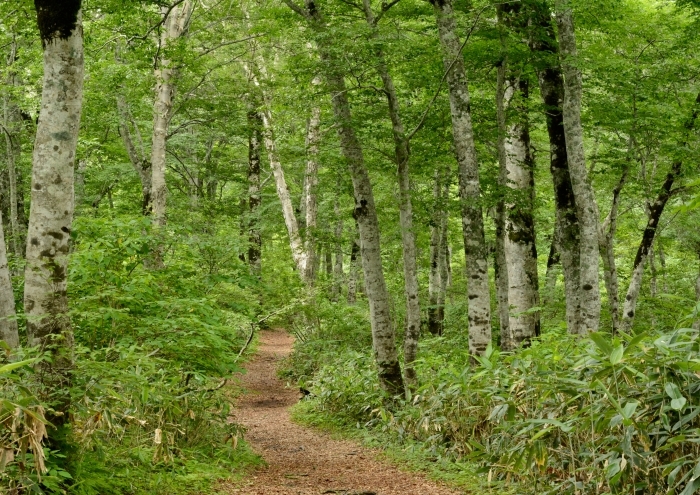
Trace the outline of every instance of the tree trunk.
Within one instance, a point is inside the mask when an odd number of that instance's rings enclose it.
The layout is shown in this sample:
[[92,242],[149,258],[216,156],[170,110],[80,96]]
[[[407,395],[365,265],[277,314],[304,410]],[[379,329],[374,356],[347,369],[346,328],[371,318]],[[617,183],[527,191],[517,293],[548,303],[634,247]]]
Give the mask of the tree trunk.
[[[156,84],[155,95],[153,132],[152,137],[151,160],[152,179],[151,184],[151,200],[154,225],[157,229],[166,225],[167,186],[165,174],[166,170],[166,144],[169,126],[172,118],[172,110],[176,75],[170,61],[162,57],[159,61],[155,73]],[[170,44],[186,34],[193,8],[191,0],[186,0],[171,9],[167,6],[161,7],[161,12],[164,17],[159,48],[161,53]],[[162,266],[162,253],[158,252],[154,263],[155,267]]]
[[[151,200],[152,178],[151,163],[147,156],[141,140],[137,125],[132,117],[125,99],[122,95],[117,95],[117,105],[119,116],[118,128],[130,161],[140,180],[142,191],[142,201],[141,208],[143,216],[148,216],[151,212]],[[138,151],[131,134],[130,125],[134,128],[135,134],[140,145]]]
[[570,334],[579,334],[583,332],[580,314],[579,294],[580,264],[580,236],[579,221],[570,174],[563,120],[564,83],[557,58],[558,54],[550,10],[542,3],[532,11],[532,24],[539,29],[530,40],[530,49],[543,59],[539,61],[538,72],[539,85],[543,101],[550,147],[550,169],[553,181],[555,200],[555,229],[553,243],[561,261],[564,278],[567,328]]
[[51,359],[40,364],[41,398],[52,404],[46,416],[52,425],[49,429],[49,444],[52,449],[60,449],[67,441],[69,417],[71,377],[73,365],[73,339],[68,312],[67,289],[67,267],[74,206],[74,169],[82,103],[84,61],[83,56],[83,36],[79,1],[35,0],[39,30],[42,39],[44,72],[41,105],[33,155],[31,201],[26,258],[24,301],[29,345],[39,345],[50,352]]
[[442,329],[441,308],[439,302],[442,283],[441,256],[444,265],[443,226],[442,218],[444,214],[443,193],[443,183],[446,179],[440,169],[436,169],[434,173],[434,202],[433,211],[430,224],[430,254],[429,289],[428,326],[429,332],[433,335],[442,335]]
[[[382,386],[391,396],[404,395],[403,381],[396,348],[394,328],[391,316],[390,302],[383,271],[381,256],[379,226],[370,179],[364,164],[364,158],[361,146],[351,125],[350,107],[343,76],[330,69],[326,80],[331,91],[334,113],[338,123],[338,131],[343,155],[349,166],[353,184],[355,201],[354,216],[358,223],[361,242],[361,256],[365,282],[366,293],[369,300],[375,358],[379,371],[379,378]],[[332,63],[330,57],[326,54],[325,59]]]
[[[409,141],[406,136],[400,112],[399,102],[392,77],[389,72],[385,56],[382,47],[378,44],[375,53],[377,64],[377,71],[382,81],[383,89],[387,99],[389,115],[392,125],[392,132],[399,187],[399,210],[402,241],[404,281],[406,308],[406,323],[404,341],[404,371],[406,383],[410,386],[416,386],[417,378],[413,363],[416,358],[420,333],[421,317],[415,236],[413,229],[413,218],[409,167],[410,153]],[[370,0],[362,0],[367,22],[376,36],[376,20],[372,10]]]
[[351,124],[351,112],[344,77],[341,69],[343,65],[331,47],[332,40],[326,30],[321,14],[313,0],[306,0],[305,8],[301,9],[290,0],[284,0],[287,5],[308,20],[320,39],[318,44],[326,80],[326,84],[331,94],[331,98],[342,154],[349,167],[353,185],[355,204],[353,215],[358,225],[361,245],[361,255],[367,296],[369,301],[374,353],[377,366],[380,385],[391,396],[404,395],[404,386],[396,346],[395,335],[390,308],[390,302],[383,271],[380,246],[380,234],[372,187],[364,161],[363,150]]
[[330,279],[333,275],[333,260],[332,256],[333,254],[333,250],[330,244],[325,246],[324,254],[325,268],[325,272],[328,279]]
[[629,166],[626,166],[618,183],[614,189],[611,209],[607,217],[602,223],[600,227],[599,239],[601,256],[603,260],[604,274],[604,279],[610,308],[613,334],[617,333],[619,329],[620,312],[619,309],[619,288],[616,263],[614,249],[614,244],[617,226],[617,220],[621,191],[625,184],[629,170]]
[[[494,264],[499,322],[500,347],[505,350],[513,350],[514,344],[510,329],[509,276],[505,245],[506,229],[506,214],[505,195],[508,179],[508,168],[507,163],[508,159],[506,147],[507,129],[506,109],[513,97],[514,89],[506,80],[507,60],[504,56],[497,70],[496,106],[498,133],[497,146],[499,166],[499,176],[498,180],[501,191],[501,195],[496,206],[495,217],[495,243]],[[499,23],[502,22],[501,6],[499,8]]]
[[[501,43],[503,58],[498,69],[497,100],[497,109],[499,133],[500,186],[513,190],[505,195],[508,199],[500,205],[502,218],[499,223],[503,233],[501,241],[507,276],[505,277],[508,289],[506,304],[512,312],[509,316],[507,339],[502,332],[501,342],[504,348],[510,350],[529,344],[530,340],[539,334],[539,312],[533,312],[533,308],[539,306],[539,288],[533,211],[534,197],[534,159],[531,152],[528,114],[529,80],[520,77],[518,68],[511,67],[508,55],[508,39],[507,32],[511,30],[518,35],[522,34],[527,24],[520,5],[516,4],[501,4],[497,6],[498,20],[501,30]],[[511,117],[507,118],[507,109],[511,110]]]
[[540,334],[540,324],[539,313],[531,310],[539,305],[539,286],[537,268],[537,257],[533,211],[534,195],[534,161],[530,149],[529,125],[526,104],[528,93],[527,80],[516,81],[511,80],[511,86],[517,86],[520,99],[515,120],[512,124],[508,125],[505,143],[507,179],[506,186],[515,190],[515,201],[506,203],[504,247],[508,274],[508,303],[513,313],[510,317],[509,327],[511,349],[530,344],[530,339]]
[[[375,360],[377,364],[380,384],[391,396],[404,395],[403,380],[396,347],[394,327],[391,315],[390,302],[383,271],[381,255],[379,226],[371,182],[364,161],[363,150],[351,124],[351,113],[344,78],[338,70],[341,62],[334,59],[335,53],[327,46],[321,45],[321,53],[326,73],[326,82],[331,93],[333,110],[336,121],[342,153],[349,167],[353,185],[355,204],[353,215],[358,224],[361,243],[361,257],[365,283],[366,294],[369,302]],[[311,2],[312,11],[317,13]]]
[[443,334],[445,327],[445,310],[446,294],[447,288],[451,286],[451,262],[448,227],[448,209],[450,185],[450,179],[449,167],[445,167],[445,180],[442,199],[443,203],[442,208],[442,213],[440,221],[440,248],[438,258],[439,274],[440,282],[437,301],[437,313],[436,318],[439,324],[440,335]]
[[348,304],[355,304],[356,302],[357,287],[359,276],[359,263],[360,251],[359,228],[356,221],[355,224],[355,235],[352,242],[347,290],[347,300]]
[[[25,257],[22,248],[22,235],[20,228],[18,213],[18,194],[17,165],[21,150],[20,138],[21,128],[21,118],[19,114],[19,109],[11,100],[9,89],[17,84],[15,71],[11,68],[8,72],[4,96],[3,114],[4,120],[4,133],[6,145],[7,166],[8,172],[9,206],[11,233],[11,243],[13,254],[18,258]],[[17,57],[17,44],[15,36],[13,36],[8,57],[8,67],[12,67]]]
[[586,164],[583,130],[581,120],[582,79],[580,70],[577,66],[578,58],[572,12],[569,5],[569,0],[556,0],[556,18],[559,34],[561,63],[564,76],[563,120],[570,174],[580,227],[580,263],[579,286],[581,321],[580,334],[598,330],[600,321],[599,248],[598,240],[599,226],[598,209],[593,189],[589,179]]
[[470,110],[470,101],[467,78],[451,0],[430,0],[434,7],[439,35],[443,53],[443,64],[447,74],[446,78],[449,92],[455,153],[458,165],[459,189],[460,195],[468,290],[469,349],[472,354],[481,355],[491,341],[490,296],[482,208],[480,202],[479,173]]
[[[316,241],[315,237],[317,224],[317,214],[318,162],[320,138],[321,111],[320,106],[316,105],[311,108],[311,117],[309,121],[306,141],[307,149],[307,164],[304,179],[304,186],[302,198],[304,205],[305,235],[304,249],[306,257],[306,272],[304,277],[309,285],[313,284],[316,275],[314,271],[316,252]],[[320,78],[315,77],[312,82],[313,87],[320,84]]]
[[[672,188],[675,181],[680,177],[682,169],[682,160],[678,159],[673,163],[671,169],[668,173],[655,201],[650,205],[648,219],[634,262],[630,281],[623,308],[623,317],[622,326],[625,331],[629,331],[633,323],[644,270],[644,265],[654,241],[660,218],[668,201],[672,194]],[[700,93],[696,98],[691,118],[685,124],[685,130],[689,133],[693,130],[700,111]],[[682,147],[687,147],[687,140],[682,143]]]
[[296,268],[304,282],[309,282],[306,278],[308,272],[306,268],[307,260],[299,230],[299,228],[291,199],[291,195],[288,187],[276,147],[276,142],[272,125],[271,114],[268,109],[263,109],[262,114],[264,143],[268,154],[268,160],[272,170],[276,185],[277,194],[281,204],[283,215],[287,229],[292,255]]
[[247,113],[248,131],[248,221],[247,229],[248,233],[248,262],[251,273],[260,279],[261,273],[261,251],[262,243],[259,223],[260,219],[261,191],[260,181],[262,129],[263,125],[261,114],[252,104]]
[[556,238],[556,232],[553,233],[548,256],[545,276],[546,282],[545,291],[546,295],[545,296],[547,302],[553,298],[558,276],[557,264],[558,266],[561,261],[559,250],[557,249]]
[[85,179],[86,161],[81,159],[78,162],[77,166],[75,170],[75,195],[74,193],[76,209],[82,204],[85,194]]
[[[307,265],[309,260],[305,251],[289,188],[287,184],[277,149],[269,97],[261,87],[257,76],[250,68],[246,67],[249,78],[262,93],[263,105],[261,112],[263,127],[262,134],[276,186],[277,194],[281,204],[284,221],[287,229],[292,256],[295,266],[303,282],[309,284]],[[257,68],[264,73],[264,67],[261,66]]]
[[623,330],[628,331],[631,329],[633,323],[636,310],[636,305],[641,287],[644,270],[644,266],[650,253],[655,237],[660,218],[663,212],[667,202],[671,195],[673,183],[680,175],[683,162],[679,160],[673,163],[672,168],[667,175],[666,179],[659,192],[655,201],[650,207],[647,223],[634,261],[633,268],[623,308],[623,315],[622,326]]
[[344,227],[339,204],[337,196],[334,201],[334,211],[336,218],[335,237],[335,241],[334,245],[335,249],[334,279],[333,290],[333,300],[338,301],[341,295],[342,289],[342,283],[344,275],[343,264],[343,252],[342,245],[343,229]]
[[[447,218],[445,218],[446,225],[443,234],[444,254],[445,260],[441,266],[441,284],[442,286],[441,291],[444,302],[447,292],[452,286],[452,256],[453,254],[452,249],[449,243],[449,236],[447,226]],[[452,292],[450,294],[450,302],[453,302]]]
[[10,348],[16,348],[19,344],[18,326],[16,318],[14,294],[11,282],[11,278],[7,258],[6,247],[2,225],[1,216],[0,219],[0,341],[4,341]]

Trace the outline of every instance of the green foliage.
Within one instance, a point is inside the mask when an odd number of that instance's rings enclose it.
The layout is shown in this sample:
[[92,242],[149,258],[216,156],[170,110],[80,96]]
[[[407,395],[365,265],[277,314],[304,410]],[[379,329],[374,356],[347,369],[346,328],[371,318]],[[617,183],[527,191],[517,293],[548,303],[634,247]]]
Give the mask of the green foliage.
[[[235,275],[216,279],[198,271],[196,265],[201,262],[201,256],[189,245],[178,244],[178,258],[164,270],[149,270],[145,268],[154,245],[164,240],[145,233],[150,229],[148,219],[119,218],[115,220],[83,218],[76,222],[75,231],[78,240],[71,266],[71,297],[75,302],[73,316],[77,340],[91,349],[98,349],[118,342],[123,346],[138,346],[146,353],[153,352],[194,372],[206,372],[222,375],[237,369],[233,361],[248,326],[245,314],[251,311],[245,301],[229,302],[228,306],[240,310],[242,314],[217,306],[222,292],[231,291],[231,282],[236,282]],[[174,236],[170,241],[172,246],[180,241]]]
[[[226,269],[202,269],[211,250],[222,244],[222,238],[214,234],[195,236],[172,232],[157,236],[151,234],[149,219],[120,216],[111,219],[82,217],[74,223],[75,248],[70,267],[71,314],[76,343],[71,399],[72,409],[72,433],[71,474],[55,467],[65,452],[49,452],[42,444],[44,432],[43,411],[47,406],[36,398],[40,389],[30,365],[38,359],[23,348],[8,356],[8,364],[0,365],[0,438],[3,454],[0,472],[0,489],[33,490],[38,493],[114,494],[189,493],[207,489],[216,480],[241,474],[244,468],[258,461],[242,440],[242,429],[230,420],[232,392],[223,378],[240,369],[236,359],[250,329],[250,317],[257,313],[258,298],[245,286],[251,282],[239,264],[228,263]],[[166,268],[160,270],[146,269],[155,244],[166,242],[170,245]]]
[[[0,348],[3,352],[3,357],[0,361],[0,490],[16,490],[24,487],[37,489],[42,480],[42,475],[46,473],[45,460],[46,454],[41,444],[44,439],[46,422],[43,406],[27,385],[32,382],[31,375],[31,366],[37,362],[39,358],[26,355],[21,351],[11,352],[5,343],[0,340]],[[47,482],[47,477],[43,476],[43,480]]]
[[599,333],[580,341],[556,332],[547,334],[530,348],[509,355],[490,349],[470,367],[464,339],[457,337],[426,340],[417,369],[422,383],[408,403],[389,409],[384,408],[369,355],[350,351],[337,352],[337,359],[322,366],[310,386],[313,410],[352,426],[365,426],[390,435],[395,442],[411,445],[418,441],[425,455],[480,465],[494,484],[504,480],[520,480],[530,493],[592,493],[600,489],[615,493],[694,493],[696,489],[700,412],[700,367],[697,330],[682,329],[665,333],[648,332],[614,338]]
[[225,383],[188,370],[137,346],[124,347],[119,346],[92,351],[83,348],[77,375],[74,427],[75,440],[80,447],[78,481],[73,491],[81,494],[162,493],[190,493],[206,487],[218,479],[232,477],[247,464],[256,462],[256,457],[243,445],[241,427],[229,421],[231,404],[230,391],[222,387]]

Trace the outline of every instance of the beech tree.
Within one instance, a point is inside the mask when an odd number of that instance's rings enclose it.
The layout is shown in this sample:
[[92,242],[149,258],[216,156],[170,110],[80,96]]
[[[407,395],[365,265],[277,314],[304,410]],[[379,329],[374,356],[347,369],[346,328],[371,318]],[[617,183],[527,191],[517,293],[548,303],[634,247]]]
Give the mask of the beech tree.
[[[165,225],[166,219],[167,186],[165,177],[166,163],[166,144],[170,122],[172,117],[173,100],[176,86],[177,70],[165,54],[172,44],[186,34],[195,4],[189,0],[185,0],[177,5],[161,7],[162,22],[163,26],[158,46],[161,54],[157,62],[155,73],[156,83],[153,113],[153,127],[151,151],[151,199],[154,224],[161,227]],[[159,259],[156,264],[163,263]]]
[[577,50],[572,13],[568,0],[556,0],[556,17],[559,36],[560,54],[564,79],[564,98],[562,106],[563,123],[572,188],[579,221],[580,237],[579,287],[581,319],[578,332],[598,331],[600,316],[599,257],[598,231],[599,227],[598,208],[593,189],[590,183],[586,166],[583,130],[581,122],[582,79],[580,70],[577,66]]
[[467,77],[462,54],[462,45],[458,37],[451,0],[435,0],[431,2],[434,8],[442,51],[450,102],[454,148],[458,166],[459,190],[462,208],[462,223],[468,284],[470,349],[473,354],[482,354],[491,340],[490,297],[482,207],[480,205],[479,169],[476,154]]
[[353,215],[359,227],[361,257],[367,295],[369,302],[375,360],[377,364],[380,384],[392,396],[404,395],[404,385],[396,347],[395,336],[381,256],[380,235],[372,185],[364,161],[363,149],[351,124],[351,111],[343,74],[340,70],[340,62],[334,58],[335,52],[329,48],[330,38],[323,28],[322,15],[313,1],[308,1],[303,8],[289,0],[284,1],[293,10],[307,19],[319,38],[318,45],[321,58],[325,68],[325,82],[331,93],[332,105],[338,131],[341,149],[352,179],[355,203]]
[[40,35],[42,40],[44,73],[41,106],[34,147],[31,190],[31,203],[27,241],[24,299],[29,343],[51,351],[52,360],[40,365],[43,391],[53,408],[47,417],[51,423],[50,439],[56,447],[63,443],[70,427],[69,419],[71,372],[73,364],[73,337],[68,313],[67,284],[67,270],[74,206],[73,188],[77,141],[82,108],[84,60],[80,0],[66,1],[36,0],[35,4]]

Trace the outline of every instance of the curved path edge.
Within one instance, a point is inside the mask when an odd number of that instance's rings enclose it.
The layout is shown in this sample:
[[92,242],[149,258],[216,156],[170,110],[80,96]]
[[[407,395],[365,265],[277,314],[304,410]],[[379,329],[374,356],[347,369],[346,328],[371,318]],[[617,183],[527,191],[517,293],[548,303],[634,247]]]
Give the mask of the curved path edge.
[[300,400],[298,391],[286,387],[284,382],[278,378],[276,372],[279,362],[291,353],[294,339],[283,330],[269,330],[260,332],[258,350],[255,357],[246,365],[247,373],[238,377],[244,392],[235,409],[235,420],[247,429],[245,437],[252,449],[264,459],[266,465],[252,472],[241,483],[221,485],[222,493],[245,495],[321,495],[326,494],[349,495],[456,495],[462,493],[427,479],[423,474],[406,472],[385,460],[377,458],[377,452],[349,440],[335,439],[329,434],[291,422],[289,408]]

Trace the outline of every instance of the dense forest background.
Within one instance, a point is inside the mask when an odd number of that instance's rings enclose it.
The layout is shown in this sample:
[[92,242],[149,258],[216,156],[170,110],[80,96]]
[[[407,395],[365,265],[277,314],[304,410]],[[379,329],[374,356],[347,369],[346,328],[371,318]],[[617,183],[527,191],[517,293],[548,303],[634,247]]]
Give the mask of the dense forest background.
[[[404,0],[242,1],[69,1],[76,14],[67,33],[40,21],[62,2],[11,0],[0,3],[1,89],[0,278],[3,354],[0,363],[0,491],[11,493],[195,493],[258,462],[242,440],[242,430],[229,420],[233,391],[227,386],[260,326],[282,326],[296,336],[295,352],[280,373],[309,393],[298,412],[303,421],[360,429],[467,478],[470,486],[533,493],[694,493],[700,488],[699,423],[700,238],[698,204],[700,80],[700,5],[693,0]],[[72,142],[53,129],[63,111],[81,122],[74,148],[62,155],[47,142]],[[78,78],[64,75],[81,64],[77,114],[61,106]],[[72,42],[70,57],[57,51]],[[48,205],[41,190],[56,194]]]

